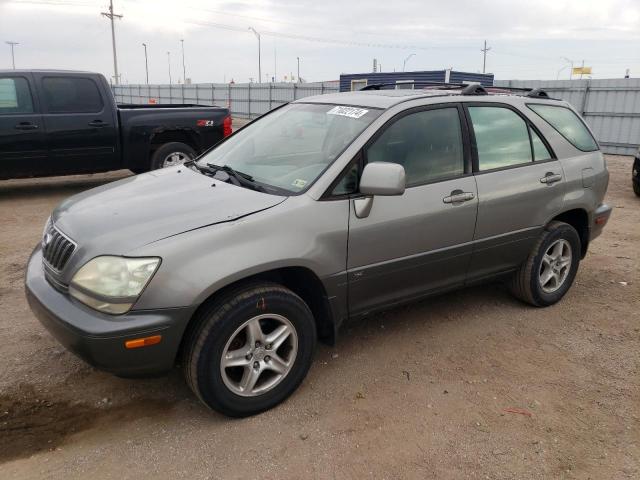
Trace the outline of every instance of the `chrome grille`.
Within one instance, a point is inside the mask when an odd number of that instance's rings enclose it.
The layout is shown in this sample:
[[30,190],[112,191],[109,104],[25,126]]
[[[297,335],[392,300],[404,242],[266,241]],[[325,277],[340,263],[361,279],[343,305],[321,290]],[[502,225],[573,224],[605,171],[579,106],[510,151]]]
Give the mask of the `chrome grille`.
[[49,224],[45,231],[42,242],[43,259],[49,267],[58,272],[62,271],[75,250],[76,244],[51,224]]

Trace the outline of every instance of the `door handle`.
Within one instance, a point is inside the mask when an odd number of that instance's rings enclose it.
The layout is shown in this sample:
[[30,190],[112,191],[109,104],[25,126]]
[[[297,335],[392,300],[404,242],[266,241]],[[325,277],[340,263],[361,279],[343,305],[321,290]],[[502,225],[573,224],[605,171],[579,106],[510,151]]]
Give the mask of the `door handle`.
[[558,174],[554,174],[553,172],[547,172],[544,177],[540,178],[540,182],[549,185],[551,185],[562,180],[562,175]]
[[18,124],[13,127],[18,130],[34,130],[39,128],[38,124],[34,124],[29,122],[22,122]]
[[461,190],[453,190],[449,196],[443,198],[443,202],[446,204],[454,204],[461,203],[475,199],[475,194],[471,192],[464,192]]
[[104,122],[100,120],[96,120],[89,122],[88,125],[93,127],[97,127],[99,128],[108,126],[109,124]]

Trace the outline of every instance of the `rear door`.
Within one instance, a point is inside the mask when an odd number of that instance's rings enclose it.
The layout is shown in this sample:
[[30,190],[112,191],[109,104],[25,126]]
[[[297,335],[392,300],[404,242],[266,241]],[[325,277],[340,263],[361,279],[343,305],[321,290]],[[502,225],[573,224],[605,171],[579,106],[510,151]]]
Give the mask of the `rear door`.
[[104,99],[98,84],[90,75],[74,74],[58,75],[45,73],[35,74],[43,108],[43,116],[49,153],[49,166],[52,173],[76,173],[106,170],[116,167],[119,163],[116,155],[117,129],[112,104]]
[[451,103],[409,111],[390,121],[364,149],[364,162],[392,162],[401,164],[405,170],[407,182],[405,193],[400,196],[375,196],[369,216],[358,218],[352,205],[350,210],[348,256],[349,300],[351,314],[356,315],[428,293],[463,284],[471,256],[471,244],[476,219],[477,201],[475,180],[472,174],[465,124],[461,120],[461,108]]
[[504,104],[470,103],[465,106],[471,132],[474,155],[474,166],[479,198],[477,224],[474,236],[474,250],[469,273],[470,281],[512,269],[524,261],[548,220],[562,208],[565,184],[563,170],[548,144],[534,126],[514,108]]
[[38,111],[36,99],[30,85],[31,76],[27,73],[2,73],[0,77],[0,178],[11,178],[32,176],[41,174],[46,162],[47,153],[45,141],[42,117]]

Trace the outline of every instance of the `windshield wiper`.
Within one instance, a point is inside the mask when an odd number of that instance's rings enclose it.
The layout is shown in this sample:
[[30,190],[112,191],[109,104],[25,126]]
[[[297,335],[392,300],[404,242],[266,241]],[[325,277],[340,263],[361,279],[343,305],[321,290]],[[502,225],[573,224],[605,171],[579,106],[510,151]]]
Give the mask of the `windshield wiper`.
[[[228,178],[232,178],[237,182],[231,182],[241,186],[246,187],[261,192],[265,192],[265,190],[262,186],[258,185],[251,175],[238,171],[227,165],[221,166],[210,163],[206,163],[206,167],[198,167],[209,173],[214,175],[219,171],[227,173]],[[222,181],[226,181],[225,179],[221,179]]]

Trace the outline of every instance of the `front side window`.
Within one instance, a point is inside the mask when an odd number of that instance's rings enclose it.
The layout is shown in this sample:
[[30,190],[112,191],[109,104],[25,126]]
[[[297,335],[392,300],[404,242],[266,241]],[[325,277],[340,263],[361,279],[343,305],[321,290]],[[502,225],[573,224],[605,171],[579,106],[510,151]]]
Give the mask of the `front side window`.
[[103,107],[102,98],[96,84],[91,79],[75,77],[47,77],[42,80],[44,102],[49,113],[96,113],[102,111]]
[[34,112],[33,104],[28,81],[22,77],[0,77],[0,114],[25,114]]
[[386,129],[369,147],[366,154],[367,162],[392,162],[404,166],[408,187],[424,183],[436,181],[464,174],[464,161],[462,135],[459,116],[457,108],[453,107],[420,111],[403,116]]
[[537,104],[529,104],[528,107],[541,117],[555,129],[567,140],[578,149],[584,151],[593,151],[598,150],[598,146],[595,140],[587,128],[581,120],[571,109],[561,106]]
[[308,188],[321,174],[362,132],[382,111],[377,109],[332,105],[293,103],[279,109],[249,124],[198,160],[198,165],[204,167],[208,164],[219,166],[228,166],[237,171],[250,176],[269,191],[269,187],[287,192],[296,193]]
[[532,153],[528,127],[524,120],[517,114],[508,108],[496,107],[474,106],[468,108],[475,136],[480,171],[532,162]]

